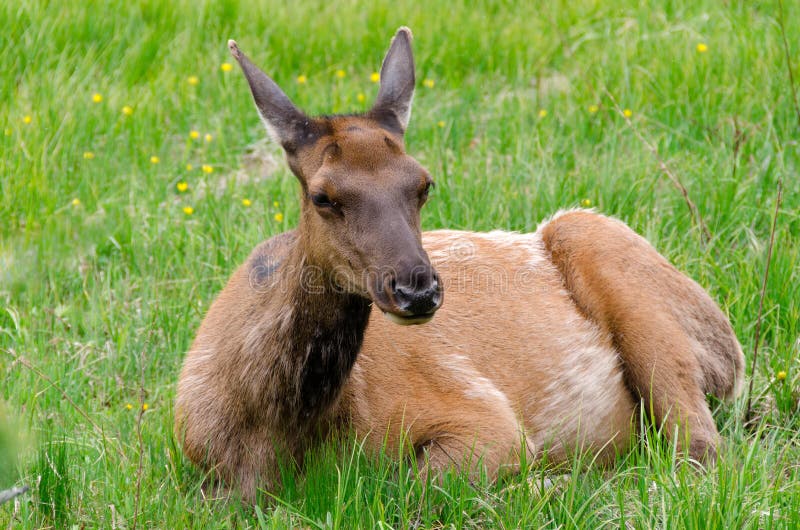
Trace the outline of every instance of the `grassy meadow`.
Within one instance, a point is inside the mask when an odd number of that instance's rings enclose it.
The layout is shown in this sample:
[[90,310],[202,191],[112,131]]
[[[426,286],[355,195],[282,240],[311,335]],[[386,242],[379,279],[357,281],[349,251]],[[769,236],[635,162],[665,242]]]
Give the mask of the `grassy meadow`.
[[[800,513],[800,128],[781,30],[783,23],[796,89],[800,80],[800,6],[793,2],[732,0],[479,2],[341,1],[328,2],[224,1],[53,2],[28,0],[0,3],[0,395],[0,490],[29,484],[30,492],[0,506],[0,528],[724,528],[799,528]],[[710,292],[730,317],[752,368],[757,331],[761,340],[753,384],[753,423],[745,426],[746,391],[734,404],[717,404],[715,415],[724,441],[718,466],[703,474],[675,459],[669,442],[645,427],[641,442],[612,469],[596,469],[589,454],[558,471],[537,462],[495,484],[452,475],[425,493],[404,459],[366,457],[355,439],[333,441],[308,456],[305,474],[287,470],[283,488],[255,509],[232,502],[202,500],[203,475],[186,460],[172,434],[174,388],[184,353],[215,295],[256,243],[297,224],[299,187],[275,145],[267,142],[244,79],[225,47],[231,37],[309,114],[365,111],[378,91],[372,78],[396,28],[411,26],[419,81],[406,146],[438,182],[423,215],[424,228],[534,230],[540,221],[562,208],[589,206],[625,221]],[[780,181],[784,186],[759,328],[761,288]],[[698,213],[694,216],[673,179],[683,184]],[[553,488],[541,489],[545,477],[557,475]]]

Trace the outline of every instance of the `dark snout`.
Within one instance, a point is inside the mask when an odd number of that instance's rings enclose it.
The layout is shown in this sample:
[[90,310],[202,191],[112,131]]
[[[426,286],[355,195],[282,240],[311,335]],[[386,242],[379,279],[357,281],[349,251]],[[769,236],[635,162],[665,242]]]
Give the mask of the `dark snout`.
[[442,291],[437,273],[430,265],[426,264],[414,268],[406,274],[400,274],[391,281],[389,294],[400,313],[414,316],[430,314],[440,307],[442,299]]
[[439,276],[427,260],[421,261],[414,264],[403,265],[392,271],[388,271],[381,280],[374,300],[389,319],[396,323],[405,325],[423,323],[429,321],[442,304],[443,298],[443,291]]

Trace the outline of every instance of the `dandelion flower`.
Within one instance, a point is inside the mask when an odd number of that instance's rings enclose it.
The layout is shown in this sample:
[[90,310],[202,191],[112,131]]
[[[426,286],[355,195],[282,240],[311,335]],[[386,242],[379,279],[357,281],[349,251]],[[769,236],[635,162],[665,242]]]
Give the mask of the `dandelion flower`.
[[346,76],[346,72],[344,70],[340,69],[335,72],[335,76],[340,79],[342,79]]
[[176,189],[180,192],[184,192],[188,190],[188,183],[184,181],[181,181],[176,184]]
[[92,101],[95,103],[99,103],[103,101],[103,96],[99,93],[94,93],[92,96]]
[[202,165],[202,170],[203,172],[208,174],[212,173],[214,169],[213,166],[207,164],[203,164],[205,165]]
[[200,136],[200,135],[199,131],[195,130],[191,130],[189,134],[189,136],[190,138],[195,140],[199,138]]
[[426,78],[426,79],[423,80],[423,86],[427,88],[433,88],[435,84],[434,80]]
[[440,121],[437,122],[437,126],[441,128],[444,128],[445,126],[445,122],[440,120]]
[[589,113],[594,114],[598,112],[599,110],[599,106],[594,104],[592,106],[591,104],[588,108]]
[[591,199],[586,198],[581,201],[581,206],[585,207],[587,208],[592,206],[592,202]]
[[193,165],[191,163],[187,163],[186,166],[186,170],[188,171],[192,171],[193,169]]
[[29,115],[25,115],[22,120],[24,124],[30,124],[32,121],[32,117]]
[[628,118],[632,117],[633,113],[630,109],[627,108],[623,110],[623,113],[624,117]]
[[275,212],[274,217],[275,221],[279,222],[279,223],[283,221],[284,217],[282,213],[280,212],[276,213]]
[[243,206],[248,207],[250,207],[252,204],[251,200],[247,198],[243,198],[241,202]]
[[133,408],[132,404],[128,403],[125,406],[126,409],[128,410],[132,410]]
[[208,143],[212,142],[214,137],[213,136],[212,134],[206,134],[204,138],[207,143]]
[[147,403],[143,403],[142,408],[143,411],[147,411],[149,409],[149,405]]
[[76,207],[80,205],[81,203],[79,199],[77,198],[73,198],[71,202],[72,205]]
[[133,113],[133,108],[130,106],[126,105],[122,107],[122,113],[126,116],[131,116]]
[[305,84],[307,81],[307,76],[303,74],[297,76],[296,80],[298,84]]
[[277,208],[278,206],[279,208],[279,203],[278,201],[274,201],[273,203],[273,207]]
[[548,112],[546,109],[540,109],[538,112],[538,114],[539,118],[543,118],[547,116]]
[[370,76],[370,81],[374,83],[378,83],[380,80],[380,74],[377,72],[373,72]]
[[87,160],[90,160],[95,158],[95,156],[93,152],[88,151],[83,153],[83,158]]
[[359,103],[363,103],[364,102],[366,98],[365,94],[361,93],[358,93],[356,97],[356,98]]
[[150,162],[153,164],[157,164],[160,162],[160,158],[157,156],[154,155],[150,157]]
[[187,81],[189,85],[195,86],[199,84],[199,79],[197,76],[193,75],[187,78]]
[[781,381],[785,380],[787,376],[787,372],[782,370],[780,371],[778,371],[775,376],[777,380]]
[[230,72],[233,68],[232,64],[231,64],[227,62],[223,62],[220,67],[223,72]]
[[188,216],[191,216],[194,212],[194,208],[191,206],[184,206],[182,209],[183,213]]
[[704,53],[708,51],[708,46],[704,43],[698,43],[696,47],[697,52],[700,53]]

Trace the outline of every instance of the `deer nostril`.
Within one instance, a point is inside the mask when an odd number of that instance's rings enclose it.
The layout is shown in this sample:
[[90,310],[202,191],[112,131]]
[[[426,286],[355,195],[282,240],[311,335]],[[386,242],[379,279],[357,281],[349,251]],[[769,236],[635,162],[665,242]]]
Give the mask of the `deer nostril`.
[[396,305],[401,311],[414,315],[428,314],[438,308],[441,302],[441,290],[439,286],[439,278],[433,274],[426,282],[419,281],[414,284],[405,284],[394,281],[391,282],[394,301]]

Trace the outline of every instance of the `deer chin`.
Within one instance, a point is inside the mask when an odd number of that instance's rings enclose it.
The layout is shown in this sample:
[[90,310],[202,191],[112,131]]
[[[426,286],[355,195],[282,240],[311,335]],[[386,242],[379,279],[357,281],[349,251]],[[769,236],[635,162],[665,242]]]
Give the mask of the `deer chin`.
[[401,316],[384,310],[383,314],[385,318],[394,323],[400,325],[415,325],[427,323],[435,316],[435,312],[422,315]]

